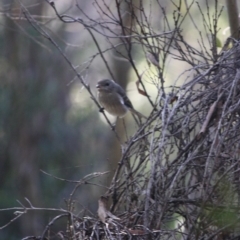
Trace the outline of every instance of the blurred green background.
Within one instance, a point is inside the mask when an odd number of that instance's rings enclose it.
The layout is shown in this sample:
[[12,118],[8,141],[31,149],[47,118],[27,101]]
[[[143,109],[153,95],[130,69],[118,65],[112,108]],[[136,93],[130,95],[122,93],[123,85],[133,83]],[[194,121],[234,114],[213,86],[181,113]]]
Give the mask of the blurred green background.
[[[1,17],[0,34],[0,151],[0,208],[19,206],[16,200],[28,205],[23,198],[27,197],[35,207],[65,207],[64,200],[68,198],[74,184],[69,183],[55,179],[40,172],[41,169],[55,176],[72,180],[79,180],[84,176],[95,171],[103,171],[108,169],[106,161],[107,154],[101,151],[111,135],[108,127],[99,120],[99,114],[97,109],[77,80],[73,81],[74,75],[64,59],[48,40],[42,37],[31,25],[28,21],[21,19],[22,15],[19,4],[15,2],[7,2],[1,6],[4,13]],[[19,239],[24,236],[41,232],[51,214],[44,212],[32,212],[0,231],[0,239]],[[53,23],[52,19],[48,20],[43,18],[38,21],[47,23],[46,30],[50,32],[52,24],[58,45],[65,50],[69,57],[77,62],[83,61],[87,54],[83,47],[73,47],[68,49],[64,41],[69,39],[71,35],[60,22]],[[88,200],[90,198],[97,199],[104,189],[89,187],[81,189],[81,204],[97,204]],[[39,1],[26,3],[33,15],[44,16],[50,8],[48,4]],[[2,226],[14,217],[13,212],[0,212],[0,225]],[[12,17],[3,16],[8,12]]]

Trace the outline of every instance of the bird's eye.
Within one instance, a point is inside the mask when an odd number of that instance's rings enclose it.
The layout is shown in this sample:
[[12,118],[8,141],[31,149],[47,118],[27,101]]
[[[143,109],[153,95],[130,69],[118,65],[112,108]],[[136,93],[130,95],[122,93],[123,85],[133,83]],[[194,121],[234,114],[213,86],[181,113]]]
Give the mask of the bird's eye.
[[109,86],[109,83],[105,83],[105,86]]

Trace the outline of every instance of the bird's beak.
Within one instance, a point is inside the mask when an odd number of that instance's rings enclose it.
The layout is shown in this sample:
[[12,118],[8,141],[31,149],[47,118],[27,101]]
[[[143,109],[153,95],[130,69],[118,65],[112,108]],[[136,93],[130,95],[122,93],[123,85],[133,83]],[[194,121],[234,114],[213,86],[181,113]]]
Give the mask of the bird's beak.
[[99,83],[98,85],[97,83],[96,88],[98,88],[99,90],[100,86]]

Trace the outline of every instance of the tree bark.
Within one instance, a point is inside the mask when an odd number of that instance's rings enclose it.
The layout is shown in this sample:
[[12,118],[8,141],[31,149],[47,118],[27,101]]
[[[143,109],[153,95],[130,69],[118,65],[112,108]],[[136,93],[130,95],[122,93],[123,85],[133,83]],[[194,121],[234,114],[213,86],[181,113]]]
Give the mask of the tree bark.
[[231,33],[231,35],[234,39],[238,40],[239,38],[239,24],[238,9],[237,0],[226,0],[226,2],[228,13],[229,22]]

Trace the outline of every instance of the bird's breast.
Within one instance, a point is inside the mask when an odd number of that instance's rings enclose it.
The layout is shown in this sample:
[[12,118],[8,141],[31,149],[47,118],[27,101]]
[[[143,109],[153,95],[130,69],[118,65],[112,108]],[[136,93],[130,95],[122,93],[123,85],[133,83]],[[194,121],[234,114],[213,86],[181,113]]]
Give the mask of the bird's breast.
[[127,106],[125,106],[123,99],[116,93],[110,93],[102,92],[98,92],[98,98],[100,103],[105,110],[112,115],[119,117],[123,117],[127,112],[128,110]]

